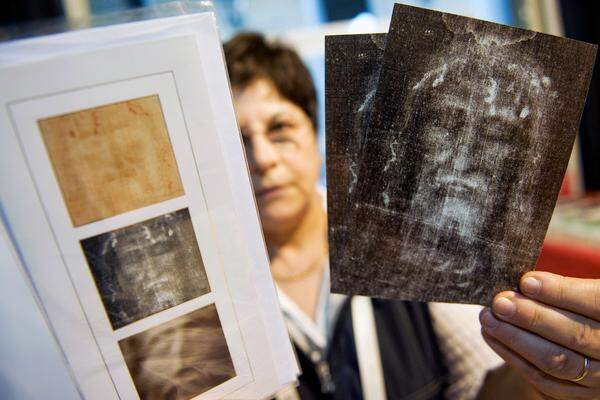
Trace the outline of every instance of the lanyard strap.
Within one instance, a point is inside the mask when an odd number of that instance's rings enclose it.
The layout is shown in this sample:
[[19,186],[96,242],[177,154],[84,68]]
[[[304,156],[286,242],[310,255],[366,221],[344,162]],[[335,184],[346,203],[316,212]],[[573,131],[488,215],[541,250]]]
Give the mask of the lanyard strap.
[[[386,400],[386,395],[383,371],[375,321],[371,300],[369,297],[353,296],[351,302],[352,323],[360,377],[363,396],[363,400]],[[331,375],[329,374],[328,365],[324,359],[323,351],[293,324],[288,323],[289,333],[295,343],[305,354],[309,356],[316,365],[317,371],[325,392],[332,389]],[[299,399],[298,392],[293,386],[275,395],[277,400],[294,400]]]
[[351,306],[353,329],[363,396],[364,400],[386,400],[386,395],[383,371],[375,321],[371,299],[367,297],[359,296],[353,296]]

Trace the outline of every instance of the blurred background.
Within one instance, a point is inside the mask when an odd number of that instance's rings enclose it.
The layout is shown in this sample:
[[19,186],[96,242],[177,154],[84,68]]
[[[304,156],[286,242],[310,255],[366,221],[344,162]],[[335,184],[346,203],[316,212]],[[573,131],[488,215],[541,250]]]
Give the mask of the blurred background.
[[[290,44],[298,50],[313,74],[320,101],[320,149],[324,148],[324,34],[387,32],[394,0],[214,0],[214,5],[222,39],[226,40],[239,31],[260,31]],[[600,63],[597,59],[596,66],[578,136],[554,215],[538,263],[538,267],[567,275],[600,278]],[[65,368],[60,366],[60,356],[47,337],[41,316],[23,310],[36,310],[24,280],[16,287],[10,271],[0,268],[0,315],[5,316],[0,351],[0,399],[48,398],[74,399],[78,397]],[[581,40],[596,44],[600,43],[600,3],[596,0],[414,0],[397,2],[444,11]],[[0,5],[0,40],[6,40],[23,27],[33,29],[62,20],[72,24],[88,19],[91,15],[121,11],[165,2],[158,0],[1,0]],[[7,265],[7,260],[0,259],[0,266]],[[0,251],[0,256],[7,256],[7,251]],[[25,335],[30,339],[14,340]],[[38,384],[30,382],[34,375]],[[24,347],[23,342],[36,344]],[[20,372],[28,370],[30,375]]]

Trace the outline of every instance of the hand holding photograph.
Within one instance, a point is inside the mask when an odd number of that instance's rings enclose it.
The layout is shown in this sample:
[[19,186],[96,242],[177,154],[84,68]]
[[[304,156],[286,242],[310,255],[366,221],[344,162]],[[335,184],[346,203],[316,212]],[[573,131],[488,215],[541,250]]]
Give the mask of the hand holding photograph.
[[[593,45],[458,16],[396,4],[387,38],[369,123],[360,133],[352,152],[357,161],[356,182],[348,208],[341,202],[333,202],[330,207],[339,207],[345,215],[336,217],[349,231],[346,243],[334,245],[347,247],[340,258],[331,260],[333,292],[397,299],[488,304],[496,293],[516,287],[520,275],[535,265],[556,199],[580,119],[596,51]],[[354,48],[354,56],[361,54],[361,48]]]

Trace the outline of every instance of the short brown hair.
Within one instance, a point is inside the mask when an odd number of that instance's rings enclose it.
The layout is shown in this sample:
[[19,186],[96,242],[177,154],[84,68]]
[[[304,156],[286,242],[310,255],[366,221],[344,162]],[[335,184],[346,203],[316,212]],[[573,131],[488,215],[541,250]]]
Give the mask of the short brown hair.
[[292,49],[279,43],[268,42],[264,36],[258,33],[239,33],[224,44],[224,51],[228,69],[230,81],[233,87],[245,87],[256,79],[263,78],[269,79],[277,89],[280,95],[295,104],[303,110],[309,118],[316,132],[317,128],[317,101],[315,89],[311,75],[296,52]]

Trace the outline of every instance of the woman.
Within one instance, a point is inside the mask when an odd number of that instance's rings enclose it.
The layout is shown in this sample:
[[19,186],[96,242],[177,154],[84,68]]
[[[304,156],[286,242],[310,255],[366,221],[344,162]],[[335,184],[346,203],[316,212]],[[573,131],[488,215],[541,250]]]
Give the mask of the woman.
[[[425,304],[376,300],[368,301],[329,294],[328,280],[327,223],[323,198],[316,187],[321,162],[316,143],[317,108],[315,91],[309,74],[295,52],[281,45],[267,43],[261,35],[242,33],[224,45],[239,125],[245,145],[274,278],[280,291],[282,306],[303,372],[299,386],[291,398],[312,399],[358,399],[362,398],[415,399],[443,399],[449,392],[453,398],[472,398],[482,382],[476,378],[471,386],[452,392],[461,375],[461,367],[444,346],[455,332],[442,330],[443,314],[434,326],[429,308]],[[509,395],[516,398],[539,398],[530,388],[534,388],[550,398],[599,398],[600,363],[594,359],[600,357],[599,306],[592,300],[600,297],[600,286],[596,281],[570,280],[550,274],[529,273],[522,282],[521,290],[529,296],[508,292],[499,294],[494,304],[494,312],[485,309],[481,315],[484,339],[513,369],[503,368],[489,378],[481,389],[481,396],[499,399]],[[521,384],[512,371],[519,373],[530,385]]]

